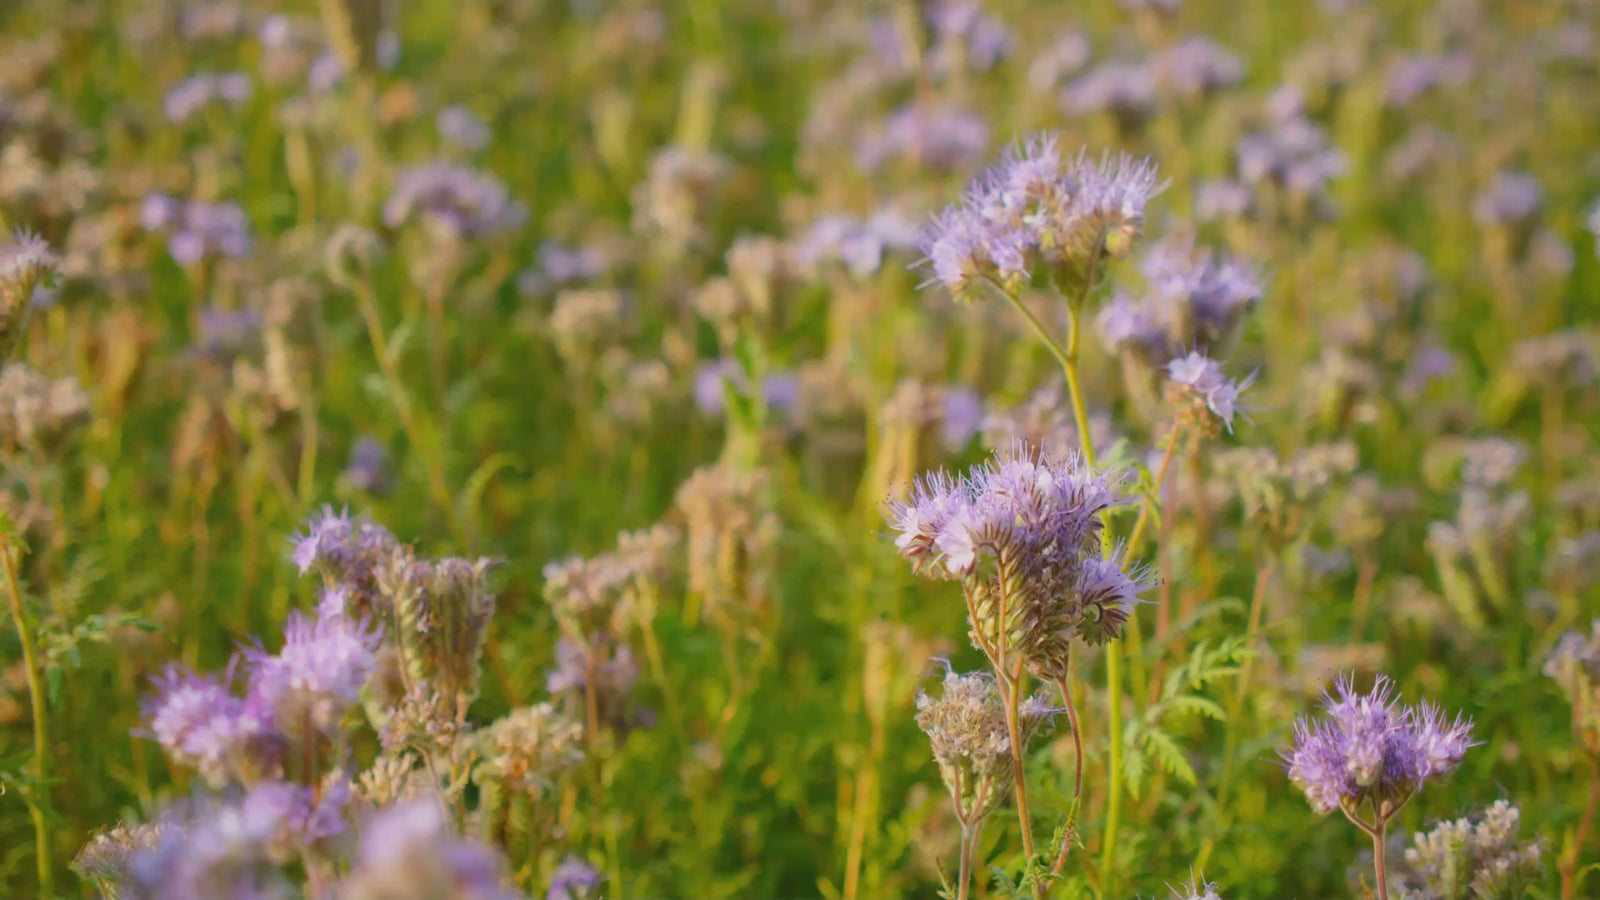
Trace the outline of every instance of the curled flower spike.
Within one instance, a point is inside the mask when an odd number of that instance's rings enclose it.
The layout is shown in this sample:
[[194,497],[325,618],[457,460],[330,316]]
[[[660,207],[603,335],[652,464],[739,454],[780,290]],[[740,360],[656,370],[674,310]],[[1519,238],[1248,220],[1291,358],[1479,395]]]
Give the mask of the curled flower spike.
[[[920,691],[916,700],[918,726],[928,735],[941,776],[962,821],[973,826],[1002,804],[1012,786],[1014,759],[1001,693],[995,678],[987,673],[956,674],[945,662],[947,672],[943,680],[943,693],[937,698]],[[1024,700],[1019,707],[1019,735],[1023,748],[1050,723],[1057,711],[1039,695]]]
[[1021,444],[958,479],[940,471],[921,477],[908,498],[890,500],[884,514],[897,534],[895,545],[919,575],[962,582],[968,603],[975,644],[992,657],[1016,655],[1041,679],[1064,675],[1073,638],[1097,645],[1119,637],[1138,595],[1148,587],[1148,576],[1140,566],[1127,567],[1117,554],[1103,560],[1101,513],[1118,503],[1119,476],[1091,470],[1076,453],[1053,460]]

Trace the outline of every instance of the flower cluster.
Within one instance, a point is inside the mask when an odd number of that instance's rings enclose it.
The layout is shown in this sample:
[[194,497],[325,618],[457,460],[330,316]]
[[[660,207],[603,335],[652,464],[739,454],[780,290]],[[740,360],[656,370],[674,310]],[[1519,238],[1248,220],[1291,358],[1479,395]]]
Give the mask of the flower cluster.
[[358,614],[374,612],[384,619],[391,613],[379,589],[378,573],[403,550],[401,544],[388,530],[364,517],[352,517],[347,510],[337,512],[330,506],[308,518],[303,532],[293,538],[292,560],[302,574],[314,571],[323,577],[325,586],[332,596],[352,612]]
[[252,244],[250,223],[243,209],[233,203],[211,203],[200,201],[184,201],[159,193],[148,196],[144,201],[141,216],[143,227],[148,231],[169,230],[168,252],[177,263],[188,266],[219,257],[240,258],[250,255]]
[[1241,259],[1196,253],[1191,240],[1172,240],[1155,244],[1144,256],[1141,267],[1149,290],[1138,300],[1120,292],[1102,309],[1097,323],[1108,348],[1115,352],[1128,352],[1147,365],[1161,365],[1181,355],[1185,349],[1207,352],[1225,347],[1235,334],[1243,317],[1259,303],[1263,289],[1259,275]]
[[1147,581],[1142,567],[1125,568],[1118,556],[1103,556],[1101,514],[1118,502],[1116,477],[1094,471],[1074,454],[1055,461],[1022,444],[957,479],[938,471],[918,480],[909,498],[891,500],[886,511],[899,551],[920,575],[962,581],[975,617],[972,625],[975,642],[989,653],[1011,648],[1040,678],[1062,676],[1073,638],[1097,645],[1118,638]]
[[1498,800],[1476,817],[1466,817],[1439,823],[1432,831],[1416,834],[1404,854],[1406,869],[1397,879],[1401,884],[1404,900],[1505,900],[1523,897],[1528,887],[1539,882],[1544,872],[1545,852],[1539,840],[1520,841],[1520,810],[1505,800]]
[[1304,792],[1314,809],[1322,815],[1340,809],[1357,822],[1363,803],[1372,804],[1375,827],[1396,813],[1429,779],[1447,775],[1459,765],[1471,745],[1472,721],[1458,717],[1448,721],[1440,710],[1425,701],[1416,707],[1403,706],[1395,697],[1393,681],[1380,675],[1370,693],[1358,694],[1348,676],[1336,682],[1337,697],[1325,695],[1326,720],[1297,719],[1293,744],[1282,752],[1291,781]]
[[493,177],[461,166],[445,163],[432,163],[402,171],[383,207],[383,222],[387,227],[396,229],[411,221],[420,221],[446,236],[458,239],[492,235],[519,228],[527,216],[527,209],[512,197],[504,184]]
[[1233,380],[1223,376],[1220,364],[1199,352],[1192,352],[1185,356],[1171,360],[1166,366],[1171,388],[1180,400],[1187,401],[1187,407],[1197,415],[1204,409],[1231,432],[1234,418],[1239,410],[1238,402],[1242,393],[1254,382],[1254,373],[1241,380]]
[[178,83],[165,96],[163,108],[166,118],[172,123],[184,123],[213,102],[236,107],[248,101],[254,88],[248,75],[240,71],[223,74],[203,73],[194,75]]
[[1124,156],[1104,157],[1096,163],[1083,152],[1072,158],[1062,156],[1054,136],[1035,137],[1008,151],[1002,161],[971,184],[962,203],[947,208],[923,228],[918,244],[935,279],[961,298],[970,295],[976,281],[987,279],[1013,284],[1029,279],[1035,266],[1043,264],[1060,278],[1103,253],[1115,256],[1125,252],[1142,231],[1146,202],[1161,189],[1153,163]]
[[[937,698],[919,690],[916,702],[916,723],[928,735],[942,778],[962,821],[971,827],[1001,805],[1012,790],[1014,758],[1001,692],[995,678],[987,673],[958,674],[949,669],[943,680],[943,694]],[[1018,710],[1019,738],[1024,749],[1047,728],[1058,711],[1039,695],[1022,700]]]
[[1544,665],[1542,673],[1554,680],[1571,705],[1574,733],[1585,752],[1600,759],[1600,618],[1592,622],[1588,635],[1574,630],[1564,633]]

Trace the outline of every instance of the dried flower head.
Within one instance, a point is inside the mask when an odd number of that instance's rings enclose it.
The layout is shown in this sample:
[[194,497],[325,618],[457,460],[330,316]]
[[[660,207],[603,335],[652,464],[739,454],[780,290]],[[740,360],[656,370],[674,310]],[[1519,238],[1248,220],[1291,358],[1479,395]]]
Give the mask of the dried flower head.
[[1504,799],[1497,801],[1477,816],[1441,822],[1432,831],[1416,834],[1404,854],[1405,868],[1397,877],[1407,900],[1513,900],[1526,896],[1527,889],[1541,880],[1545,869],[1545,852],[1540,840],[1520,841],[1520,810]]
[[546,702],[511,711],[477,734],[481,759],[474,776],[478,782],[492,781],[506,791],[526,794],[536,800],[547,795],[560,776],[583,762],[583,724]]
[[[947,669],[939,698],[920,691],[916,699],[917,725],[928,735],[939,771],[961,821],[971,827],[1005,802],[1013,780],[1013,755],[1000,689],[990,673],[957,674]],[[1019,735],[1025,752],[1032,739],[1045,731],[1057,711],[1040,695],[1025,699],[1019,707]]]
[[487,559],[448,558],[437,561],[418,559],[407,549],[392,557],[377,575],[381,593],[393,607],[396,625],[395,639],[412,683],[428,683],[443,697],[457,704],[457,719],[464,719],[466,708],[477,695],[487,629],[497,603],[489,588],[488,575],[494,561]]

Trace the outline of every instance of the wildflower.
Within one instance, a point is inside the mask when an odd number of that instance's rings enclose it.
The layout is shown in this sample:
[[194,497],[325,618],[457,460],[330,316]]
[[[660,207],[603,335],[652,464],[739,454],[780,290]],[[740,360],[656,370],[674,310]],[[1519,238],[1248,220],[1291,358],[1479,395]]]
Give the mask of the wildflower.
[[1325,694],[1324,705],[1329,720],[1318,722],[1303,718],[1296,720],[1294,743],[1282,752],[1291,781],[1303,791],[1319,815],[1338,809],[1359,823],[1362,804],[1370,803],[1373,810],[1372,828],[1379,828],[1431,779],[1445,776],[1456,768],[1471,745],[1472,723],[1460,717],[1448,722],[1440,710],[1424,701],[1419,707],[1405,707],[1395,699],[1393,682],[1380,675],[1369,695],[1357,694],[1349,677],[1337,681],[1338,698]]
[[1060,95],[1060,106],[1064,112],[1074,115],[1084,115],[1105,111],[1115,113],[1125,132],[1134,130],[1154,111],[1158,93],[1158,77],[1150,65],[1140,62],[1107,62],[1089,70],[1067,85]]
[[1592,622],[1588,636],[1575,630],[1564,633],[1543,666],[1542,672],[1556,682],[1571,706],[1573,731],[1579,745],[1591,756],[1600,757],[1600,618]]
[[1166,241],[1150,247],[1141,263],[1149,292],[1137,301],[1120,293],[1102,309],[1098,321],[1101,336],[1112,351],[1128,351],[1148,365],[1175,358],[1184,346],[1203,353],[1227,344],[1234,337],[1242,318],[1258,304],[1263,292],[1259,275],[1242,261],[1230,257],[1196,253],[1190,240]]
[[16,230],[8,241],[0,245],[0,359],[8,355],[21,333],[31,304],[36,299],[36,289],[46,285],[58,272],[59,262],[43,239],[25,230]]
[[171,230],[168,240],[168,254],[179,264],[188,266],[219,257],[242,258],[250,253],[252,244],[248,219],[242,208],[230,203],[183,202],[157,193],[146,198],[141,216],[146,230]]
[[911,159],[921,166],[942,171],[953,171],[975,164],[990,145],[990,129],[982,116],[950,106],[912,104],[893,112],[879,127],[860,142],[855,155],[857,165],[867,172],[877,171],[893,159]]
[[526,217],[526,209],[511,197],[506,187],[492,176],[447,163],[433,163],[403,170],[383,208],[383,223],[394,230],[411,221],[420,221],[451,239],[470,238],[499,234],[520,227]]
[[220,103],[236,107],[249,100],[253,89],[249,76],[241,72],[223,74],[207,73],[197,74],[177,84],[167,94],[164,101],[164,113],[168,121],[179,124],[187,121],[209,104]]
[[1037,56],[1028,68],[1028,82],[1034,89],[1042,92],[1056,89],[1063,79],[1081,70],[1091,59],[1092,49],[1088,39],[1080,32],[1073,31],[1064,34]]
[[250,697],[271,712],[275,721],[285,733],[306,741],[318,734],[331,737],[373,670],[380,634],[365,622],[340,615],[311,617],[293,611],[285,628],[285,642],[278,655],[269,655],[258,647],[245,651],[245,659],[251,668]]
[[603,633],[594,633],[582,639],[567,635],[560,636],[555,647],[556,667],[546,673],[546,690],[554,697],[570,696],[576,699],[580,707],[587,702],[585,695],[592,690],[599,721],[620,729],[630,724],[629,698],[639,673],[637,664],[628,645]]
[[1150,64],[1158,80],[1176,95],[1184,97],[1198,97],[1238,83],[1243,78],[1244,68],[1240,58],[1204,36],[1193,36],[1155,54]]
[[601,881],[599,873],[590,865],[577,857],[569,857],[560,864],[552,875],[546,900],[588,900],[593,897]]
[[443,108],[438,114],[435,121],[436,128],[442,138],[470,152],[476,152],[486,147],[492,136],[489,127],[470,110],[463,106],[456,105]]
[[1250,387],[1255,378],[1254,372],[1242,380],[1228,379],[1222,375],[1220,364],[1199,352],[1192,352],[1185,356],[1171,360],[1166,366],[1170,381],[1181,396],[1189,398],[1197,405],[1202,405],[1231,432],[1235,415],[1239,411],[1238,401],[1243,392]]
[[1546,859],[1541,841],[1520,841],[1520,809],[1505,800],[1498,800],[1477,816],[1441,822],[1430,831],[1414,835],[1413,844],[1404,851],[1405,870],[1396,876],[1407,897],[1422,900],[1490,900],[1494,898],[1517,898],[1525,896],[1528,888],[1542,879]]
[[222,679],[202,676],[174,665],[155,681],[159,692],[143,703],[148,736],[153,737],[174,762],[195,768],[208,784],[219,789],[231,782],[248,782],[275,769],[279,762],[282,740],[274,728],[271,709],[259,701],[236,698]]
[[1332,146],[1325,133],[1296,108],[1291,114],[1283,110],[1277,111],[1266,129],[1250,133],[1241,138],[1236,147],[1237,168],[1241,179],[1248,184],[1271,182],[1295,195],[1312,196],[1320,194],[1332,179],[1344,173],[1347,164],[1343,154]]
[[1044,263],[1059,277],[1098,254],[1118,255],[1126,250],[1142,230],[1146,201],[1161,190],[1153,164],[1123,156],[1102,158],[1097,164],[1081,153],[1073,160],[1062,159],[1053,136],[1041,135],[1009,150],[999,164],[971,184],[962,203],[942,210],[923,230],[917,242],[934,277],[960,298],[969,296],[973,282],[985,278],[1014,284],[1027,277],[1036,263]]
[[414,800],[379,811],[363,825],[357,856],[348,875],[337,885],[333,894],[342,900],[434,900],[439,897],[460,900],[520,900],[521,895],[510,886],[501,858],[489,847],[453,836],[440,806],[430,800]]
[[1495,173],[1489,186],[1473,200],[1473,214],[1479,223],[1487,227],[1501,226],[1514,227],[1526,224],[1539,209],[1542,201],[1542,187],[1535,177],[1522,172],[1501,171]]
[[389,610],[380,604],[378,573],[387,562],[401,552],[401,544],[388,530],[364,517],[352,518],[347,511],[335,512],[332,507],[325,507],[306,521],[304,532],[293,537],[292,560],[302,574],[315,570],[323,576],[325,583],[346,589],[354,614],[376,611],[386,619]]
[[[952,798],[959,820],[968,827],[974,826],[1003,803],[1012,787],[1014,759],[1001,693],[993,676],[987,673],[958,674],[947,669],[940,698],[919,690],[916,702],[916,724],[928,735],[941,777]],[[1057,711],[1038,694],[1023,700],[1019,709],[1019,737],[1024,749],[1048,727]]]
[[387,492],[392,477],[387,449],[378,439],[364,435],[353,444],[345,471],[345,476],[354,488],[365,493],[380,494]]
[[[939,471],[919,478],[908,500],[891,500],[884,514],[897,533],[896,547],[920,575],[962,581],[978,617],[971,623],[978,646],[996,647],[1002,629],[1009,635],[1009,645],[1036,675],[1049,679],[1061,674],[1073,637],[1097,644],[1118,638],[1139,593],[1147,586],[1143,568],[1125,569],[1116,558],[1102,559],[1100,513],[1117,503],[1115,478],[1091,471],[1074,453],[1055,462],[1027,446],[1017,446],[958,481]],[[1003,609],[1006,621],[995,620]]]
[[492,782],[503,790],[525,794],[536,800],[550,792],[557,778],[578,765],[585,757],[580,745],[584,732],[582,724],[547,702],[513,710],[477,734],[482,756],[475,778],[480,782]]

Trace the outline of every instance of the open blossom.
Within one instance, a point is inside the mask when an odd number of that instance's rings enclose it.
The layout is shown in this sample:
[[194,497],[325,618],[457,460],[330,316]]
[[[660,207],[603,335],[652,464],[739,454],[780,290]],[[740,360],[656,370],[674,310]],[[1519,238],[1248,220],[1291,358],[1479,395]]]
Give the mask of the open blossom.
[[286,625],[284,645],[278,654],[270,655],[258,648],[246,651],[245,657],[251,668],[250,691],[252,698],[274,713],[274,719],[285,732],[299,735],[306,730],[327,734],[336,730],[345,711],[353,704],[374,667],[380,634],[365,621],[352,620],[342,615],[321,615],[314,619],[294,611]]
[[934,279],[962,297],[979,278],[1010,279],[1026,276],[1036,263],[1054,267],[1075,265],[1100,252],[1116,255],[1126,250],[1142,230],[1146,202],[1162,189],[1152,163],[1126,156],[1104,157],[1096,163],[1083,152],[1071,159],[1060,154],[1054,136],[1034,137],[1007,152],[1001,162],[970,185],[963,201],[942,211],[925,226],[917,241]]
[[1198,352],[1192,352],[1185,356],[1171,360],[1166,366],[1171,383],[1204,403],[1206,408],[1231,431],[1234,418],[1239,409],[1238,402],[1241,395],[1254,382],[1254,373],[1241,380],[1232,380],[1223,376],[1219,363]]
[[276,733],[270,709],[255,701],[234,696],[224,679],[202,676],[174,664],[156,682],[158,693],[144,703],[147,735],[154,738],[174,762],[195,768],[206,782],[219,789],[231,782],[248,779],[273,768],[282,742]]
[[520,227],[527,215],[527,209],[512,197],[505,185],[493,177],[461,166],[443,163],[434,163],[403,170],[383,208],[383,221],[388,228],[398,228],[410,221],[421,220],[453,237],[468,238],[496,234]]
[[1424,702],[1416,707],[1403,706],[1395,697],[1393,682],[1381,675],[1369,694],[1357,694],[1348,675],[1336,683],[1337,696],[1325,695],[1324,706],[1328,719],[1317,721],[1303,718],[1296,721],[1293,744],[1282,752],[1290,778],[1305,794],[1315,810],[1324,814],[1340,808],[1352,816],[1369,800],[1380,820],[1392,815],[1431,778],[1439,778],[1455,770],[1471,745],[1472,721],[1458,717],[1449,721],[1438,708]]
[[334,895],[344,900],[427,900],[446,897],[461,900],[519,900],[523,896],[511,886],[501,859],[491,848],[453,835],[440,805],[432,800],[413,800],[381,810],[363,825],[357,856],[349,874],[336,888]]

